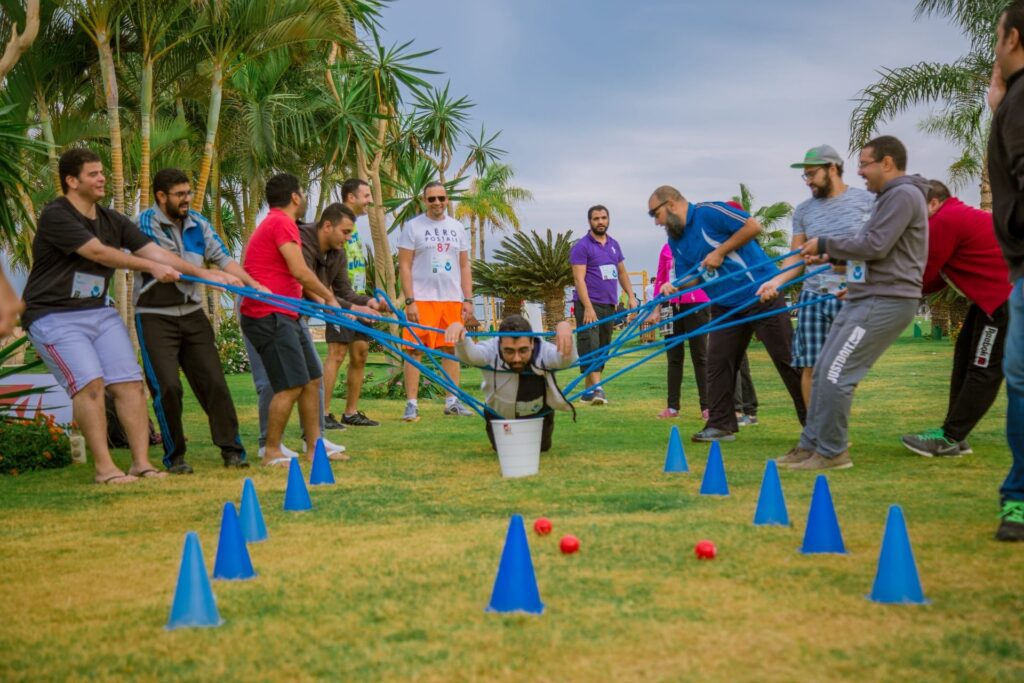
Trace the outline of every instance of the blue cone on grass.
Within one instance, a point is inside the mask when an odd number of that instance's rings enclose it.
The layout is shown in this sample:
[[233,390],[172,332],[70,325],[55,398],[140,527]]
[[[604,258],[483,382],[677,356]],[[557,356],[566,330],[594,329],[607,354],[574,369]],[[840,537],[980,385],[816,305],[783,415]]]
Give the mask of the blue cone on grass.
[[713,495],[728,496],[729,492],[721,449],[719,442],[715,441],[711,445],[706,466],[703,477],[700,491],[700,495]]
[[754,525],[776,525],[789,526],[790,522],[776,463],[774,460],[767,460],[753,522]]
[[544,607],[540,597],[522,515],[515,514],[511,518],[491,598],[485,611],[502,613],[515,612],[524,612],[532,614],[542,614]]
[[669,439],[664,468],[664,473],[684,473],[688,472],[688,465],[679,432],[677,426],[672,426]]
[[268,534],[252,478],[245,478],[244,483],[240,511],[240,523],[243,536],[248,543],[258,542],[268,539]]
[[298,458],[292,458],[289,467],[289,472],[283,507],[284,511],[304,511],[312,508],[311,499],[304,480]]
[[879,558],[876,576],[869,599],[876,602],[894,604],[924,604],[928,602],[924,596],[917,569],[902,510],[899,505],[892,505],[889,511]]
[[315,450],[310,477],[309,485],[332,485],[336,484],[330,462],[327,456],[326,449],[322,438],[318,438],[316,443]]
[[197,532],[187,532],[185,539],[178,579],[170,614],[166,629],[198,627],[216,627],[222,624],[213,594],[209,577],[207,573]]
[[224,507],[217,552],[213,575],[213,579],[228,580],[244,580],[256,577],[242,532],[235,506],[233,502],[227,502]]
[[847,554],[827,481],[826,475],[818,475],[815,482],[803,543],[800,552],[807,554],[817,554],[824,553]]

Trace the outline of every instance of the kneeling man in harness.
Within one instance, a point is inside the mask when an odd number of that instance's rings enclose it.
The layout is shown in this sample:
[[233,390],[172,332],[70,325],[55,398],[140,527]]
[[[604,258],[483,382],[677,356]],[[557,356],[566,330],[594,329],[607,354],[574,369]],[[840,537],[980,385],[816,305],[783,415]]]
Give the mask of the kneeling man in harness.
[[[463,363],[483,369],[483,390],[488,411],[503,419],[523,419],[536,418],[544,420],[541,451],[550,451],[554,424],[554,410],[572,411],[575,421],[575,411],[555,382],[554,371],[570,367],[578,358],[569,322],[562,321],[557,325],[554,344],[532,336],[532,329],[528,321],[520,315],[510,315],[500,322],[499,333],[523,333],[524,336],[501,336],[489,339],[478,344],[467,338],[465,327],[459,322],[452,323],[446,330],[446,343],[453,344],[455,353]],[[494,438],[491,423],[488,419],[486,429],[493,448]]]

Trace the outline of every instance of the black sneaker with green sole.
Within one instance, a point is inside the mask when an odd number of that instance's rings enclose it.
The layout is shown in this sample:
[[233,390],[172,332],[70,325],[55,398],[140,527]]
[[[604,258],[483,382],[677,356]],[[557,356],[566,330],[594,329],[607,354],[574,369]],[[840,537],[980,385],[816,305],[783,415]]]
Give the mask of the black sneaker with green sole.
[[901,437],[902,444],[909,450],[917,454],[927,457],[960,457],[962,453],[960,443],[947,438],[941,428],[937,428],[916,435],[908,434]]
[[995,535],[996,539],[1002,541],[1024,541],[1024,501],[1006,501],[1003,505],[1001,515],[1001,523]]

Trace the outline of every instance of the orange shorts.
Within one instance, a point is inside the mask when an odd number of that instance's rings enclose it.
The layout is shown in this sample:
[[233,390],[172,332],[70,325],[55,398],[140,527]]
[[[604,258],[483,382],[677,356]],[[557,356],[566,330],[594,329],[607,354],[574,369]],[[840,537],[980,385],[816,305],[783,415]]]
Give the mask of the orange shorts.
[[[419,317],[418,324],[445,330],[454,322],[462,322],[462,302],[416,301]],[[423,345],[432,349],[446,348],[452,345],[445,343],[444,334],[417,328],[405,328],[403,332],[403,338],[415,344],[417,339],[411,334],[413,330]]]

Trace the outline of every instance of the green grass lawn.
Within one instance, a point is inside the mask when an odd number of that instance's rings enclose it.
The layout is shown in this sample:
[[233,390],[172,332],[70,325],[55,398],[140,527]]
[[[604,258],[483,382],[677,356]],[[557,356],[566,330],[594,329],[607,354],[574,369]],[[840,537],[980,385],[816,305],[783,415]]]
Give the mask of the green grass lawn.
[[[398,401],[364,401],[362,408],[384,425],[329,434],[347,446],[353,461],[335,466],[336,487],[311,489],[315,509],[305,513],[282,512],[286,470],[224,471],[193,398],[186,404],[193,476],[120,487],[93,486],[91,466],[0,478],[0,680],[487,680],[610,681],[633,680],[1021,680],[1024,676],[1024,547],[992,541],[997,522],[997,491],[1011,459],[1004,438],[1005,398],[1001,398],[970,438],[975,454],[956,460],[926,460],[902,449],[899,434],[940,425],[945,409],[952,344],[904,338],[887,353],[859,389],[852,417],[854,469],[830,474],[829,481],[849,555],[807,557],[799,553],[814,475],[784,471],[782,479],[793,528],[754,528],[751,523],[765,460],[793,446],[800,426],[762,347],[752,349],[751,364],[761,404],[760,423],[723,448],[732,496],[723,499],[697,495],[708,447],[687,441],[701,425],[688,358],[681,426],[691,474],[662,474],[669,424],[653,416],[664,407],[664,359],[653,361],[609,386],[610,406],[580,407],[577,424],[559,414],[553,451],[543,457],[539,477],[503,481],[479,419],[441,417],[441,402],[421,402],[421,422],[403,425]],[[185,532],[198,531],[211,570],[223,502],[239,499],[244,475],[254,478],[271,538],[250,548],[257,580],[213,583],[224,625],[216,629],[165,631]],[[485,614],[510,516],[550,517],[555,533],[529,539],[545,613],[538,617]],[[895,502],[904,509],[929,606],[887,606],[868,601],[888,507]],[[248,376],[229,377],[253,458],[258,430],[254,392]],[[710,563],[694,560],[693,546],[704,537],[716,541],[720,557]],[[580,537],[583,549],[575,556],[561,556],[557,539],[568,532]],[[479,372],[468,370],[462,384],[478,393]],[[299,443],[295,419],[285,442]]]

